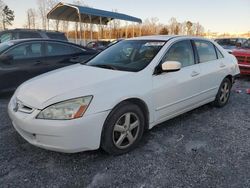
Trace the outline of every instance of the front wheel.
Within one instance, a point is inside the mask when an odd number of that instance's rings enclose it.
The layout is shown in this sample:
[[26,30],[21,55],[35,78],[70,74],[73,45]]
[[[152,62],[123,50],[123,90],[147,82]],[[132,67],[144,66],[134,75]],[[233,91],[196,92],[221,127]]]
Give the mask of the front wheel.
[[231,81],[227,78],[225,78],[222,82],[220,86],[214,102],[214,105],[217,107],[221,107],[225,106],[228,102],[229,99],[232,86],[232,85]]
[[108,117],[105,123],[103,130],[102,137],[101,146],[104,150],[110,154],[117,155],[125,153],[130,151],[137,146],[142,136],[144,131],[145,119],[142,110],[138,106],[131,103],[126,102],[114,109]]

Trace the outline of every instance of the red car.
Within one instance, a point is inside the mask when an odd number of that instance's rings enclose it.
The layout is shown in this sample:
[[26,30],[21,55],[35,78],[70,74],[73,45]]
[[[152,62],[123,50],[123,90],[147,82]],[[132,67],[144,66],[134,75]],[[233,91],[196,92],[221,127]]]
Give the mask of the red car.
[[241,47],[233,50],[232,53],[236,58],[237,58],[240,70],[241,75],[242,74],[246,74],[250,75],[250,39],[249,39],[244,43],[243,43]]

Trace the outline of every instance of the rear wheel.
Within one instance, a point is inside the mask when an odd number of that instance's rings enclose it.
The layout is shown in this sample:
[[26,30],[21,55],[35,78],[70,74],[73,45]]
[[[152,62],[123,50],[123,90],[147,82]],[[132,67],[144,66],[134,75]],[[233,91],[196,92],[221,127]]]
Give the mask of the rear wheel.
[[227,78],[225,78],[222,82],[220,86],[214,102],[214,105],[218,107],[222,107],[226,105],[228,102],[230,95],[232,85],[231,81]]
[[108,117],[105,123],[103,130],[102,137],[101,146],[104,150],[110,154],[116,155],[125,153],[130,151],[136,147],[140,140],[142,136],[144,131],[145,119],[142,111],[138,106],[131,103],[126,102],[114,109]]

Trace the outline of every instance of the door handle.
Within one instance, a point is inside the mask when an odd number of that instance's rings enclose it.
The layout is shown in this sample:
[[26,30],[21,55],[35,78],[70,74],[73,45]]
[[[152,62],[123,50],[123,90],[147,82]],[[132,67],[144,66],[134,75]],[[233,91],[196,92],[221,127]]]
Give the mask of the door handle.
[[38,61],[35,61],[35,65],[40,65],[42,62],[40,60],[36,60]]
[[71,59],[70,57],[70,62],[75,63],[79,63],[80,59],[80,57],[72,57]]
[[226,66],[225,64],[221,63],[220,66],[220,68],[222,68]]
[[199,73],[195,71],[194,70],[191,74],[192,77],[198,76],[200,73]]

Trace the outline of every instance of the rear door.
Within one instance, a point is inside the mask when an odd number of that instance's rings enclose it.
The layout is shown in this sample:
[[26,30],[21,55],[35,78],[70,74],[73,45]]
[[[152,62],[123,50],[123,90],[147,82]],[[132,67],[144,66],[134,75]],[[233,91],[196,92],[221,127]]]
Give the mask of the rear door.
[[210,98],[210,99],[214,97],[217,93],[219,87],[223,79],[226,75],[226,66],[223,55],[215,45],[209,41],[203,40],[193,40],[194,47],[195,47],[197,52],[201,71],[200,83],[201,83],[202,96],[201,96],[204,100]]
[[46,51],[45,60],[44,64],[46,65],[48,70],[52,70],[63,67],[67,66],[86,61],[86,60],[92,56],[92,54],[89,54],[87,50],[81,49],[70,44],[63,43],[57,42],[46,42]]
[[177,61],[181,63],[182,67],[179,71],[163,73],[158,75],[153,75],[153,98],[155,105],[156,118],[157,122],[168,119],[169,117],[174,116],[200,103],[199,97],[200,89],[200,69],[199,64],[196,64],[194,53],[190,40],[183,40],[177,42],[173,44],[167,52],[162,60],[162,63],[168,61]]
[[4,89],[4,88],[13,89],[15,88],[25,81],[38,75],[42,73],[41,68],[41,63],[43,60],[44,47],[42,42],[27,42],[25,43],[19,44],[8,50],[5,54],[11,56],[13,59],[8,63],[10,64],[3,64],[2,69],[1,80],[6,80],[3,82],[1,82],[1,88]]

